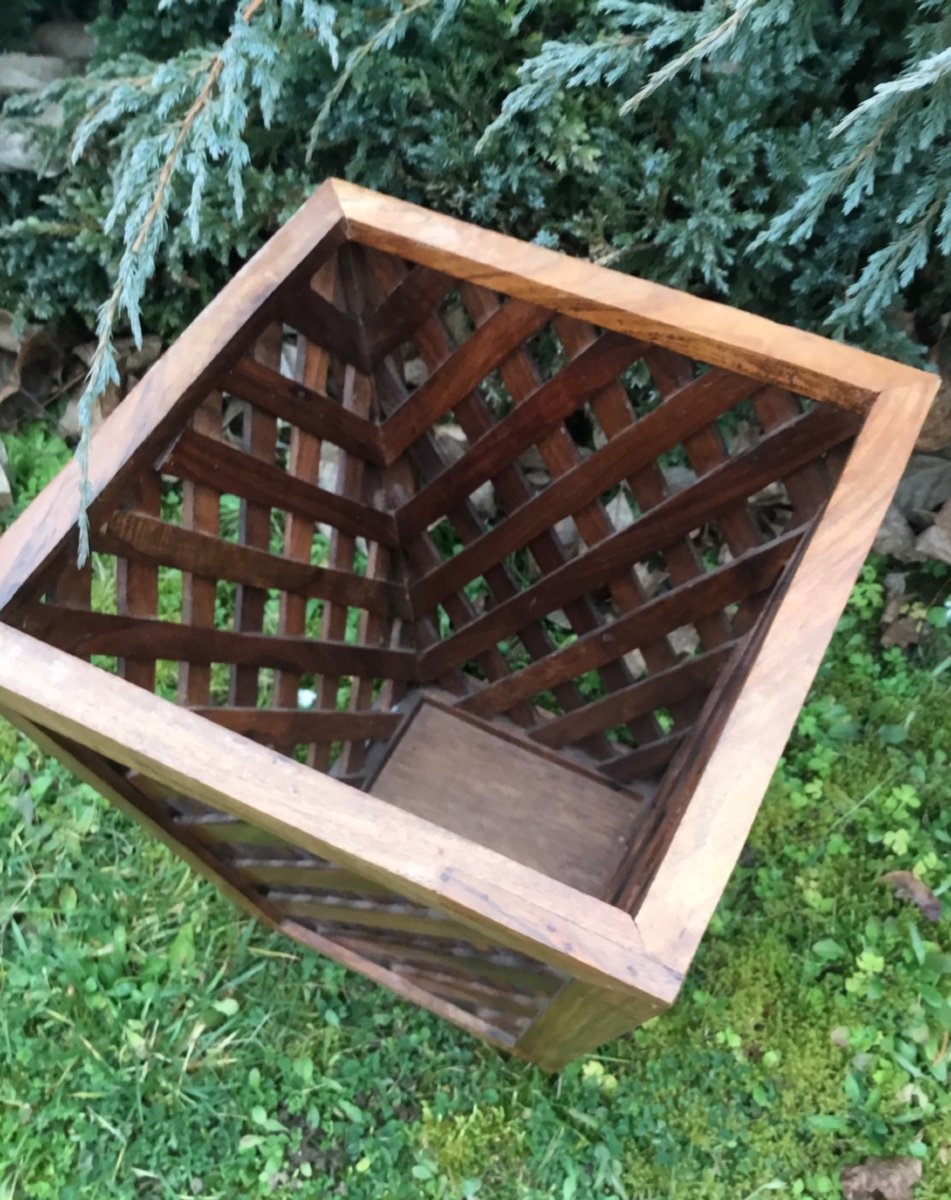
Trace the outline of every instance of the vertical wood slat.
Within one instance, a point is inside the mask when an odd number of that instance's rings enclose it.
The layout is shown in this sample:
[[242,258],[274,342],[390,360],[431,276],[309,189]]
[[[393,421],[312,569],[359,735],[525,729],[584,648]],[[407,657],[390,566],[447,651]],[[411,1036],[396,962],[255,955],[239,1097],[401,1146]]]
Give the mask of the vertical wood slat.
[[[369,414],[371,395],[368,377],[348,363],[343,370],[342,407],[362,416]],[[358,495],[361,489],[365,463],[341,449],[338,464],[335,492],[347,496]],[[356,538],[335,528],[330,535],[329,565],[335,569],[353,571],[356,554]],[[322,637],[327,640],[343,641],[347,632],[348,610],[346,606],[328,603],[323,612]],[[341,681],[341,676],[324,674],[317,681],[317,707],[335,709],[338,704],[338,694]],[[332,746],[324,744],[312,747],[308,762],[322,771],[329,768]]]
[[[352,245],[342,257],[341,281],[343,294],[349,309],[363,325],[365,315],[380,296],[357,248]],[[392,622],[381,614],[363,610],[359,615],[357,629],[357,643],[366,646],[382,646],[387,644],[392,630]],[[370,464],[351,472],[356,488],[355,494],[375,508],[385,504],[378,470]],[[342,745],[339,761],[335,769],[348,778],[361,775],[366,758],[366,743],[358,741],[349,741]],[[383,581],[389,580],[392,561],[389,551],[378,543],[372,542],[367,545],[366,577]],[[376,682],[372,677],[362,676],[353,679],[348,704],[349,712],[368,710],[373,704]],[[367,377],[366,388],[355,401],[358,405],[358,415],[369,418],[374,403],[372,381]]]
[[[248,455],[273,464],[276,452],[277,422],[272,415],[246,404],[243,419],[243,449]],[[271,509],[242,500],[239,512],[239,540],[243,545],[266,550],[270,545]],[[235,630],[245,632],[260,632],[263,627],[267,595],[266,590],[238,584],[235,602]],[[231,670],[230,703],[239,706],[256,706],[258,702],[259,672],[258,668],[237,666]],[[253,357],[269,366],[280,369],[283,337],[283,326],[274,322],[258,340]]]
[[[322,443],[319,438],[294,426],[292,430],[287,471],[296,477],[312,482],[318,480]],[[296,374],[302,383],[316,390],[326,391],[330,367],[330,354],[301,335],[297,343]],[[311,563],[313,555],[315,526],[313,522],[290,511],[285,518],[284,553],[287,557]],[[306,629],[307,599],[284,592],[281,596],[279,623],[280,632],[286,636],[302,636]],[[274,701],[276,707],[295,708],[298,704],[300,675],[289,672],[275,672]],[[335,259],[321,267],[311,284],[313,289],[326,296],[332,296],[335,290],[336,268]]]
[[[118,558],[117,563],[117,610],[120,616],[153,617],[157,615],[159,599],[158,569],[154,565]],[[118,672],[130,682],[154,692],[156,681],[156,660],[136,659],[119,659]],[[156,472],[147,472],[137,482],[137,508],[149,516],[159,516],[161,508],[161,482]]]
[[[186,481],[182,486],[182,523],[185,528],[218,537],[220,530],[220,494],[214,486]],[[182,581],[182,624],[210,629],[215,623],[216,597],[216,579],[185,572]],[[179,703],[193,707],[209,704],[211,697],[211,665],[183,661],[179,669]],[[196,411],[192,420],[192,429],[207,437],[222,437],[222,394],[216,391],[211,394]]]

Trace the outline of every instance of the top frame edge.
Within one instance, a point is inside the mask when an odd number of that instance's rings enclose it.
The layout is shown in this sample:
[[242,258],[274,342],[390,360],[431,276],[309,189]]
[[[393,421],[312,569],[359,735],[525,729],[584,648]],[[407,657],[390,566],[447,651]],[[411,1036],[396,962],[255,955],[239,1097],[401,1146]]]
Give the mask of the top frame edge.
[[885,389],[933,379],[929,373],[810,332],[776,322],[717,301],[708,300],[474,225],[333,177],[329,180],[344,216],[348,239],[437,269],[494,290],[644,340],[761,381],[782,386],[813,399],[867,415],[877,395]]

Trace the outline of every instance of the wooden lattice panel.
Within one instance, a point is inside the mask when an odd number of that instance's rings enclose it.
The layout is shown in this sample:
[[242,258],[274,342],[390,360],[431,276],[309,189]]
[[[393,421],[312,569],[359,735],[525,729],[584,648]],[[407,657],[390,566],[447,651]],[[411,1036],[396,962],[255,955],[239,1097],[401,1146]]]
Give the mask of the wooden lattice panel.
[[[91,564],[77,569],[78,482],[69,466],[0,541],[1,710],[264,921],[500,1045],[554,1067],[671,1003],[736,858],[788,732],[936,388],[930,375],[331,181],[243,269],[95,435],[92,451]],[[542,860],[506,841],[504,811],[471,823],[404,793],[401,805],[366,794],[424,692],[436,689],[447,712],[497,738],[500,764],[547,764],[514,810],[537,813]],[[578,822],[624,831],[620,852],[581,890],[570,883],[572,803]],[[580,771],[592,781],[584,802],[570,800]]]

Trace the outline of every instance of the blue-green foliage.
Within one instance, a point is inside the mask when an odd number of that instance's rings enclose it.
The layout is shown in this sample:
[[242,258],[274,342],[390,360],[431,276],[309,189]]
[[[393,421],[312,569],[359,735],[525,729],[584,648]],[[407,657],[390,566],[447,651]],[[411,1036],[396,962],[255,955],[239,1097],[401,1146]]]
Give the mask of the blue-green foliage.
[[797,324],[843,333],[868,346],[914,359],[937,337],[949,305],[951,16],[940,0],[710,0],[705,1],[571,0],[362,0],[346,6],[302,0],[224,5],[205,0],[118,5],[101,0],[92,27],[99,49],[90,70],[35,97],[8,100],[5,113],[27,117],[53,100],[63,105],[65,123],[36,132],[48,140],[45,178],[12,177],[0,200],[0,305],[43,320],[78,317],[101,331],[87,401],[115,372],[108,337],[118,324],[174,335],[322,178],[334,174]]
[[[555,0],[423,0],[338,6],[301,0],[264,3],[247,21],[224,5],[199,2],[102,6],[93,27],[100,47],[91,73],[52,89],[67,111],[64,130],[47,132],[55,174],[41,184],[16,178],[0,205],[3,303],[44,319],[76,312],[89,322],[119,279],[122,318],[173,335],[320,179],[333,172],[428,204],[804,325],[831,325],[876,348],[914,354],[895,306],[920,315],[917,336],[927,341],[948,304],[946,258],[951,232],[947,136],[951,17],[937,1],[764,0],[698,4]],[[166,187],[159,175],[218,54],[222,67],[199,113],[187,126]],[[142,222],[157,201],[158,215],[139,242]]]

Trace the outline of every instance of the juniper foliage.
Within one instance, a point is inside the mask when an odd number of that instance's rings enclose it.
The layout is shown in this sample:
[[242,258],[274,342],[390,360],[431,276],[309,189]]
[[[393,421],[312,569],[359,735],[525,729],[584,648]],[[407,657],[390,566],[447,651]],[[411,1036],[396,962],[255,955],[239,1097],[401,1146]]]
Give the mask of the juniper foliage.
[[[47,151],[39,178],[9,174],[0,193],[0,305],[35,319],[98,327],[100,344],[87,389],[87,405],[114,374],[110,337],[121,326],[173,337],[322,178],[334,173],[505,230],[914,361],[923,361],[943,331],[951,305],[951,14],[943,0],[611,0],[360,0],[347,5],[301,0],[245,0],[236,8],[209,0],[31,2],[7,40],[26,39],[30,22],[69,10],[88,18],[99,49],[90,69],[35,96],[9,98],[3,116],[27,122]],[[52,102],[62,106],[60,125],[34,122]]]

